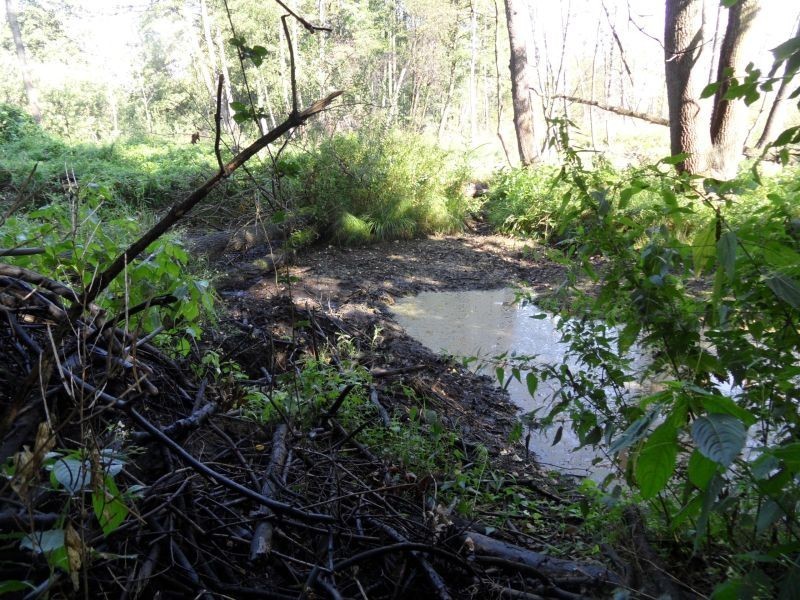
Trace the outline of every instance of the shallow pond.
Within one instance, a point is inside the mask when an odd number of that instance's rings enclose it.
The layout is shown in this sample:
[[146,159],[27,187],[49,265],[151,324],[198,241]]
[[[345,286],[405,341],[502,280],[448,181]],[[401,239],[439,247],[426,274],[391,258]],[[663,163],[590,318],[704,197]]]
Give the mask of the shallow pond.
[[[399,300],[393,308],[395,318],[408,334],[432,350],[458,356],[475,356],[492,357],[507,351],[528,355],[536,355],[541,363],[574,363],[565,357],[566,345],[559,342],[561,334],[556,330],[557,316],[549,314],[544,318],[531,318],[543,312],[534,305],[514,303],[515,293],[511,288],[497,290],[457,292],[428,292]],[[599,455],[590,448],[575,450],[578,444],[577,438],[566,423],[560,443],[552,445],[556,429],[533,431],[529,448],[541,464],[579,475],[589,475],[598,481],[609,473],[610,463],[606,459],[598,465],[591,464]],[[535,399],[531,397],[525,385],[513,380],[508,389],[512,400],[524,413],[546,404],[553,390],[541,383]]]

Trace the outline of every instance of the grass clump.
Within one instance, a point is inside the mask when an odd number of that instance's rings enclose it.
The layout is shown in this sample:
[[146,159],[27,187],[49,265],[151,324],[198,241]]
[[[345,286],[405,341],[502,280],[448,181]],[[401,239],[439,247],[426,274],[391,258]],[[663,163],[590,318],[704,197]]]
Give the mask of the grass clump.
[[322,143],[311,153],[295,157],[284,171],[290,173],[299,204],[317,223],[323,236],[343,244],[356,245],[385,240],[408,239],[424,234],[453,232],[461,228],[467,212],[466,200],[462,193],[467,171],[450,155],[426,143],[418,136],[392,132],[382,137],[368,133],[338,135]]

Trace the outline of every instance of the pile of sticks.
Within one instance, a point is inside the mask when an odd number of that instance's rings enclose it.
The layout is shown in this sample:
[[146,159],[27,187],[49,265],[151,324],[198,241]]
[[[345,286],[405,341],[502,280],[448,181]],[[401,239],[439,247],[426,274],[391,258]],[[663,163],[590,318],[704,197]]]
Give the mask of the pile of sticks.
[[[0,542],[0,580],[21,582],[21,598],[81,594],[116,597],[289,598],[307,597],[370,598],[497,596],[516,598],[577,598],[587,594],[603,595],[621,579],[603,566],[556,559],[487,535],[477,524],[461,521],[438,501],[436,476],[407,473],[401,464],[359,441],[360,430],[386,422],[386,410],[373,398],[357,423],[341,421],[338,414],[353,385],[343,385],[338,397],[309,421],[261,423],[230,402],[230,391],[186,374],[192,372],[153,346],[147,336],[138,338],[120,327],[120,320],[93,307],[72,319],[71,305],[79,300],[70,287],[19,267],[0,264],[0,397],[5,475],[0,492],[0,529],[7,534]],[[104,495],[109,502],[123,502],[125,517],[109,528],[96,504]],[[86,469],[71,485],[52,474],[66,455]],[[337,326],[319,318],[315,325],[331,338]],[[271,374],[250,384],[271,386]],[[61,532],[61,545],[48,543],[54,532]],[[112,474],[116,490],[101,486]]]

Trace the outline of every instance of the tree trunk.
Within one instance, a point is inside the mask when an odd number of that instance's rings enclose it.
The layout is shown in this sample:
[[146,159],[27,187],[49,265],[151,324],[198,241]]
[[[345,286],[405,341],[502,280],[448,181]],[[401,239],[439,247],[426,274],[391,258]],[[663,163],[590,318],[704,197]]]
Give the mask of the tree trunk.
[[474,147],[477,137],[477,91],[476,68],[478,57],[478,42],[477,9],[475,0],[470,1],[470,58],[469,81],[469,88],[468,92],[469,104],[470,142]]
[[[747,55],[746,42],[759,8],[757,0],[741,0],[729,9],[726,28],[719,50],[719,58],[716,65],[709,65],[712,50],[704,36],[703,0],[667,0],[665,24],[665,58],[672,154],[688,153],[688,158],[676,168],[694,174],[709,174],[717,178],[728,179],[735,176],[742,153],[745,133],[741,123],[745,107],[741,101],[724,99],[730,84],[728,74],[731,70],[740,77],[743,65],[742,57]],[[719,84],[713,103],[701,100],[700,96],[708,68],[716,68],[716,76]]]
[[669,111],[671,155],[686,153],[690,155],[676,168],[691,173],[704,173],[707,169],[707,161],[711,143],[704,109],[699,99],[702,88],[701,74],[706,70],[699,68],[704,57],[703,18],[703,0],[666,0],[665,37],[665,70]]
[[713,174],[724,179],[729,179],[735,176],[742,152],[746,132],[741,123],[747,108],[741,100],[728,100],[724,98],[731,84],[725,73],[731,70],[738,75],[742,74],[744,63],[743,58],[749,54],[746,44],[747,35],[759,10],[758,0],[739,0],[729,11],[727,26],[720,50],[719,62],[717,72],[717,80],[720,84],[716,92],[710,130],[712,149],[710,164]]
[[11,31],[22,76],[28,104],[28,109],[31,115],[37,123],[41,123],[41,112],[38,98],[38,94],[27,59],[27,52],[23,40],[18,20],[18,6],[16,0],[6,0],[6,14],[8,23]]
[[505,0],[506,17],[508,26],[511,56],[510,65],[514,121],[521,163],[526,166],[532,164],[536,158],[536,153],[532,109],[529,90],[532,86],[528,65],[527,49],[531,31],[530,18],[525,0]]
[[[791,72],[791,64],[788,60],[785,65],[784,74],[774,100],[771,107],[762,133],[755,147],[759,150],[763,149],[768,143],[772,141],[777,131],[781,126],[783,120],[784,114],[786,96],[788,91],[788,85],[792,77]],[[794,37],[800,38],[800,24]]]

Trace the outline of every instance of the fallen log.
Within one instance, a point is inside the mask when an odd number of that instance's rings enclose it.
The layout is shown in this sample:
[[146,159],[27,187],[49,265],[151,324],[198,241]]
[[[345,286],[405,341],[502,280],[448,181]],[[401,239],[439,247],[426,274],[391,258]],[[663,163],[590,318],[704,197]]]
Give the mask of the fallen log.
[[[266,498],[275,498],[279,492],[279,488],[273,481],[273,477],[277,477],[283,470],[288,453],[286,445],[286,439],[288,428],[284,423],[277,427],[272,440],[272,450],[270,460],[264,475],[264,482],[260,493]],[[250,560],[254,561],[261,557],[267,557],[271,551],[274,528],[271,522],[262,517],[269,517],[273,514],[267,507],[261,511],[262,518],[258,523],[253,534],[250,546]]]
[[516,563],[534,569],[554,582],[563,585],[603,584],[624,585],[621,577],[604,566],[587,563],[582,563],[553,557],[543,553],[534,552],[501,540],[497,540],[485,535],[472,531],[466,531],[457,538],[462,547],[466,547],[478,562],[485,556],[503,559],[511,563]]

